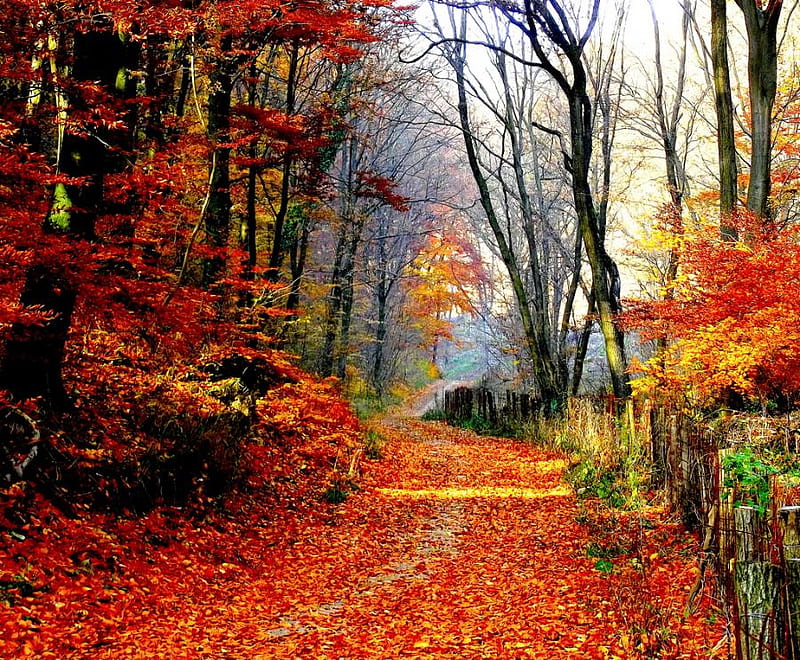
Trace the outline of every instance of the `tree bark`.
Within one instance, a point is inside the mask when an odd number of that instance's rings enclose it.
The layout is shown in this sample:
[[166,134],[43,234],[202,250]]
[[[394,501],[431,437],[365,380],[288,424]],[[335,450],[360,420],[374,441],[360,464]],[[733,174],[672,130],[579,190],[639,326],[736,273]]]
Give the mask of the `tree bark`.
[[297,225],[294,229],[293,238],[289,249],[291,277],[290,292],[286,306],[288,310],[293,311],[298,309],[300,304],[301,286],[308,251],[311,229],[309,225],[309,220],[303,208],[301,218],[297,221]]
[[60,410],[68,406],[68,397],[65,390],[62,375],[62,365],[77,292],[65,277],[47,266],[39,265],[31,268],[27,275],[20,301],[23,305],[38,305],[55,317],[42,325],[13,324],[5,344],[3,359],[0,365],[0,383],[15,399],[20,400],[41,396],[53,409]]
[[350,333],[355,292],[354,280],[357,254],[364,225],[363,220],[359,219],[354,222],[351,231],[344,260],[341,302],[340,325],[336,374],[342,380],[346,374],[346,369],[350,346]]
[[347,236],[345,223],[347,219],[343,219],[335,250],[333,267],[330,280],[327,306],[324,327],[323,348],[318,369],[319,374],[324,377],[332,376],[334,370],[336,341],[337,333],[340,322],[342,299],[342,267],[347,241]]
[[[275,216],[273,237],[269,263],[269,277],[274,281],[278,280],[284,257],[284,226],[289,208],[291,189],[291,177],[294,160],[294,154],[288,146],[283,158],[279,205]],[[286,113],[289,117],[295,113],[296,97],[296,88],[300,47],[298,41],[293,41],[289,55],[289,68],[287,77],[286,98]]]
[[763,220],[769,220],[769,198],[771,186],[772,126],[772,112],[777,89],[777,29],[783,0],[770,0],[764,3],[753,0],[735,0],[744,16],[748,42],[748,77],[750,96],[751,122],[751,162],[747,201],[747,209]]
[[[235,62],[230,52],[233,46],[232,35],[224,35],[220,46],[221,51],[218,61],[211,74],[209,82],[211,90],[208,101],[208,133],[214,152],[210,173],[210,189],[205,219],[206,240],[213,247],[222,249],[227,246],[231,219],[230,167],[230,118]],[[210,286],[220,278],[225,265],[223,257],[217,256],[206,260],[203,266],[203,286]]]
[[731,221],[738,202],[738,192],[735,143],[734,134],[734,116],[730,82],[730,71],[728,57],[727,18],[726,0],[711,0],[712,60],[717,120],[717,139],[720,179],[720,229],[722,237],[729,240],[737,240],[737,231]]
[[786,586],[785,603],[785,614],[790,634],[789,638],[790,656],[796,659],[800,658],[800,506],[788,506],[779,509],[779,516],[782,532],[782,542],[784,577]]
[[546,388],[555,392],[542,397],[548,405],[553,404],[560,408],[563,404],[567,387],[567,374],[558,355],[553,355],[551,348],[553,344],[548,309],[545,279],[548,274],[540,262],[540,248],[535,225],[535,215],[531,198],[528,192],[523,163],[523,146],[517,123],[512,111],[512,102],[504,58],[501,53],[498,57],[498,68],[500,72],[505,92],[505,128],[509,135],[512,158],[512,168],[523,219],[523,228],[527,241],[530,264],[528,270],[529,279],[533,286],[533,294],[517,302],[530,307],[531,325],[524,327],[529,344],[536,344],[536,351],[533,356],[540,363],[535,371],[538,383],[540,377],[546,384]]

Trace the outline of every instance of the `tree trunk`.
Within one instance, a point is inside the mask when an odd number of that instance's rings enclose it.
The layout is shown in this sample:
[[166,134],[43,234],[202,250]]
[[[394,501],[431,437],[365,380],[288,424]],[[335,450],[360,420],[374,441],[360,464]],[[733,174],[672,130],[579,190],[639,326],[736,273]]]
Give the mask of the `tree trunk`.
[[350,332],[352,321],[352,313],[355,293],[354,286],[354,279],[357,253],[360,242],[364,224],[363,220],[354,221],[351,231],[350,239],[347,243],[347,250],[344,261],[342,294],[341,298],[340,329],[339,337],[336,375],[341,379],[345,378],[350,341]]
[[576,352],[573,364],[573,371],[570,392],[573,397],[578,394],[584,370],[585,360],[594,324],[594,316],[596,311],[594,304],[594,295],[592,291],[587,302],[587,316],[584,322],[584,326],[581,331],[576,348]]
[[377,316],[374,339],[375,347],[371,376],[372,383],[379,397],[383,394],[383,367],[385,344],[387,333],[387,308],[389,291],[388,278],[388,262],[385,237],[388,221],[383,213],[380,219],[379,234],[377,241],[377,283],[375,291],[375,300],[377,308]]
[[[258,157],[258,136],[254,134],[248,147],[248,153],[249,163],[247,167],[247,176],[245,230],[244,240],[248,256],[247,263],[248,276],[252,278],[257,262],[257,244],[256,240],[257,222],[257,193],[256,189],[258,178],[259,169],[256,165]],[[249,84],[247,101],[250,106],[256,106],[256,86],[257,72],[256,63],[252,62],[250,67],[249,76],[251,80]]]
[[[69,406],[61,372],[72,316],[78,292],[65,274],[51,264],[38,263],[27,274],[20,301],[24,306],[36,305],[54,317],[42,325],[13,324],[5,341],[0,369],[0,383],[19,399],[41,396],[49,407],[60,410]],[[100,134],[65,131],[57,161],[58,169],[64,174],[82,179],[81,185],[59,184],[55,188],[50,210],[44,221],[45,230],[64,234],[64,240],[74,237],[94,239],[96,218],[102,210],[104,174],[109,171],[108,144],[130,139],[110,131]],[[75,33],[73,44],[73,66],[69,76],[77,83],[101,83],[112,95],[123,96],[129,89],[120,89],[121,80],[127,85],[128,52],[118,34],[101,19],[97,19],[94,31]],[[79,88],[65,100],[70,105],[63,110],[86,110],[86,102],[82,99]]]
[[731,219],[736,209],[738,194],[735,141],[734,136],[734,116],[730,82],[730,73],[728,57],[727,20],[726,0],[711,0],[712,62],[714,77],[715,100],[717,119],[717,141],[720,176],[720,229],[722,237],[729,240],[737,240],[737,230],[732,226]]
[[614,319],[621,310],[619,299],[619,276],[616,265],[606,251],[601,237],[597,214],[589,181],[589,166],[591,155],[591,103],[585,90],[585,80],[576,69],[569,104],[570,108],[573,196],[584,246],[592,274],[592,287],[601,330],[605,341],[606,356],[615,397],[626,397],[631,391],[625,371],[627,366],[624,349],[624,335]]
[[800,506],[789,506],[779,509],[779,515],[782,532],[782,543],[784,574],[786,587],[785,598],[785,615],[789,632],[788,649],[790,657],[796,660],[800,659]]
[[[533,372],[541,399],[545,402],[546,409],[561,409],[566,396],[566,387],[560,387],[551,361],[548,365],[547,353],[543,354],[537,337],[536,324],[532,315],[528,297],[517,260],[507,239],[495,211],[490,191],[476,152],[467,103],[465,73],[465,57],[462,48],[460,52],[452,54],[450,61],[456,75],[460,124],[471,172],[478,188],[481,204],[491,228],[499,249],[502,260],[510,278],[533,366]],[[462,33],[466,25],[462,24]]]
[[[583,34],[577,33],[565,23],[568,12],[563,1],[552,0],[548,2],[525,2],[524,24],[512,10],[504,10],[512,22],[524,30],[539,61],[539,65],[556,82],[568,102],[570,125],[570,153],[569,164],[572,176],[572,193],[580,231],[592,274],[592,288],[605,345],[606,356],[615,396],[622,398],[631,393],[627,375],[623,333],[615,318],[620,312],[620,280],[617,266],[605,249],[605,229],[601,223],[605,216],[599,216],[590,182],[590,176],[593,136],[593,120],[592,103],[587,91],[587,73],[582,59],[586,43],[596,24],[601,0],[593,0],[588,24]],[[569,76],[559,67],[565,61],[569,67]],[[548,39],[550,44],[544,45],[541,40],[543,33]],[[555,59],[553,50],[561,59]]]
[[[230,53],[233,45],[231,35],[225,35],[222,40],[220,57],[210,76],[209,84],[211,89],[208,101],[208,133],[214,152],[210,173],[209,194],[205,220],[206,240],[213,247],[222,249],[227,246],[231,217],[230,170],[230,118],[235,62]],[[222,276],[225,264],[223,256],[215,256],[205,261],[203,268],[203,286],[210,286]]]
[[744,15],[748,44],[748,74],[751,115],[751,144],[752,150],[747,202],[747,209],[763,220],[769,219],[769,199],[771,184],[772,126],[772,113],[777,87],[777,30],[782,4],[781,0],[771,0],[767,2],[752,0],[735,0]]
[[321,376],[325,377],[333,375],[337,332],[340,322],[342,299],[342,267],[347,240],[346,219],[343,219],[335,250],[333,267],[331,275],[326,314],[324,326],[323,348],[319,360],[319,366],[318,371]]
[[[269,276],[274,282],[279,278],[284,256],[284,226],[289,208],[291,188],[291,176],[294,158],[291,150],[288,146],[283,158],[280,197],[278,208],[275,216],[272,246],[269,262]],[[291,46],[286,93],[286,113],[288,117],[295,113],[296,95],[296,87],[300,46],[298,41],[294,41]]]
[[781,569],[769,562],[763,547],[763,538],[766,534],[766,524],[761,513],[751,507],[737,507],[734,513],[736,533],[736,560],[734,570],[734,585],[737,608],[739,649],[743,660],[766,660],[779,657],[782,650],[780,605]]
[[5,343],[3,359],[0,365],[0,384],[9,391],[15,399],[20,400],[41,396],[53,409],[62,409],[68,406],[68,398],[64,386],[61,373],[66,344],[77,293],[65,278],[47,266],[33,266],[28,273],[20,301],[22,305],[40,306],[55,317],[42,325],[14,324]]
[[293,235],[293,239],[290,246],[290,259],[291,279],[290,292],[286,306],[288,310],[293,311],[298,309],[300,304],[301,285],[309,246],[310,232],[309,220],[304,211],[302,218],[299,219]]
[[532,357],[540,362],[535,370],[537,381],[544,380],[543,399],[547,405],[555,405],[560,409],[564,402],[567,389],[567,380],[565,371],[558,368],[559,361],[558,356],[554,356],[551,349],[553,345],[547,300],[545,279],[547,275],[540,262],[540,242],[536,234],[536,218],[524,174],[522,142],[516,119],[512,111],[513,104],[503,57],[498,57],[498,67],[503,81],[505,92],[505,112],[504,116],[505,128],[509,135],[512,158],[512,167],[523,218],[523,227],[527,242],[530,264],[528,270],[530,280],[533,285],[533,296],[526,295],[524,300],[518,300],[518,304],[530,306],[531,326],[524,326],[529,343],[537,345]]

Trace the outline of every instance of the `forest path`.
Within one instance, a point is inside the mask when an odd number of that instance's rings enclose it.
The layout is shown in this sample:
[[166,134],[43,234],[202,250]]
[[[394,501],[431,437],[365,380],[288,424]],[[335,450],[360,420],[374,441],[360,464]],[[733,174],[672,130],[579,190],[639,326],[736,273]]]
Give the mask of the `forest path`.
[[[592,544],[587,525],[575,522],[581,515],[573,493],[563,481],[564,458],[513,440],[479,437],[470,432],[407,417],[389,416],[378,427],[388,440],[382,461],[368,461],[360,489],[316,529],[305,529],[289,547],[281,548],[257,581],[241,588],[263,592],[260,600],[245,592],[239,595],[242,607],[230,601],[223,610],[237,623],[226,632],[224,626],[209,626],[206,647],[226,651],[219,657],[344,659],[361,658],[584,658],[707,657],[708,630],[678,619],[692,575],[686,545],[666,546],[662,539],[651,539],[666,557],[661,567],[646,559],[656,582],[643,583],[644,572],[624,558],[615,558],[620,573],[609,574],[596,569],[598,559],[586,550]],[[683,552],[680,569],[688,575],[676,581],[667,554]],[[631,535],[643,534],[641,525],[629,525]]]
[[693,579],[694,547],[674,524],[652,524],[641,512],[596,518],[593,510],[583,510],[563,479],[564,457],[512,440],[486,437],[396,413],[376,423],[387,440],[381,461],[365,460],[359,489],[339,506],[319,505],[314,515],[286,510],[279,520],[256,522],[233,540],[222,530],[206,529],[202,534],[217,534],[211,564],[153,546],[153,558],[124,573],[131,592],[119,591],[115,601],[94,595],[116,612],[89,625],[73,615],[59,624],[64,648],[50,658],[294,659],[329,660],[414,658],[427,659],[619,658],[708,658],[707,648],[720,639],[721,622],[711,626],[706,613],[685,621],[680,614]]

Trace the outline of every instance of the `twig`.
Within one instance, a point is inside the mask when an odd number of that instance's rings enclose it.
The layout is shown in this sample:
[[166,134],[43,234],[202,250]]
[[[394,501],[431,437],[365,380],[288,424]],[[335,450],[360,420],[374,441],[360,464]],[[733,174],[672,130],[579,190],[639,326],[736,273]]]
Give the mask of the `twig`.
[[212,189],[212,184],[215,173],[216,165],[216,150],[212,155],[212,162],[208,180],[207,192],[203,201],[198,218],[191,235],[182,260],[181,266],[176,283],[164,300],[164,305],[168,305],[181,285],[185,276],[191,252],[193,248],[200,230],[204,223],[206,213],[210,200]]

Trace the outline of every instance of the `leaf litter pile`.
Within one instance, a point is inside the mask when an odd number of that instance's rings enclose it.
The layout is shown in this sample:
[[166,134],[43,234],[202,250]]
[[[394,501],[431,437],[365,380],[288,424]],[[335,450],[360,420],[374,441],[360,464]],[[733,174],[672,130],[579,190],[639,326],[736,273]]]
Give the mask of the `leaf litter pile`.
[[703,658],[728,656],[723,617],[715,616],[706,598],[690,618],[682,616],[695,576],[696,541],[655,510],[611,514],[589,500],[579,504],[563,480],[564,458],[515,441],[478,437],[470,432],[404,418],[387,418],[378,429],[387,439],[381,461],[365,460],[359,485],[343,504],[333,505],[308,495],[269,501],[240,499],[215,512],[165,507],[140,517],[119,519],[97,513],[79,521],[66,519],[41,500],[23,526],[4,524],[0,539],[0,657],[77,658]]

